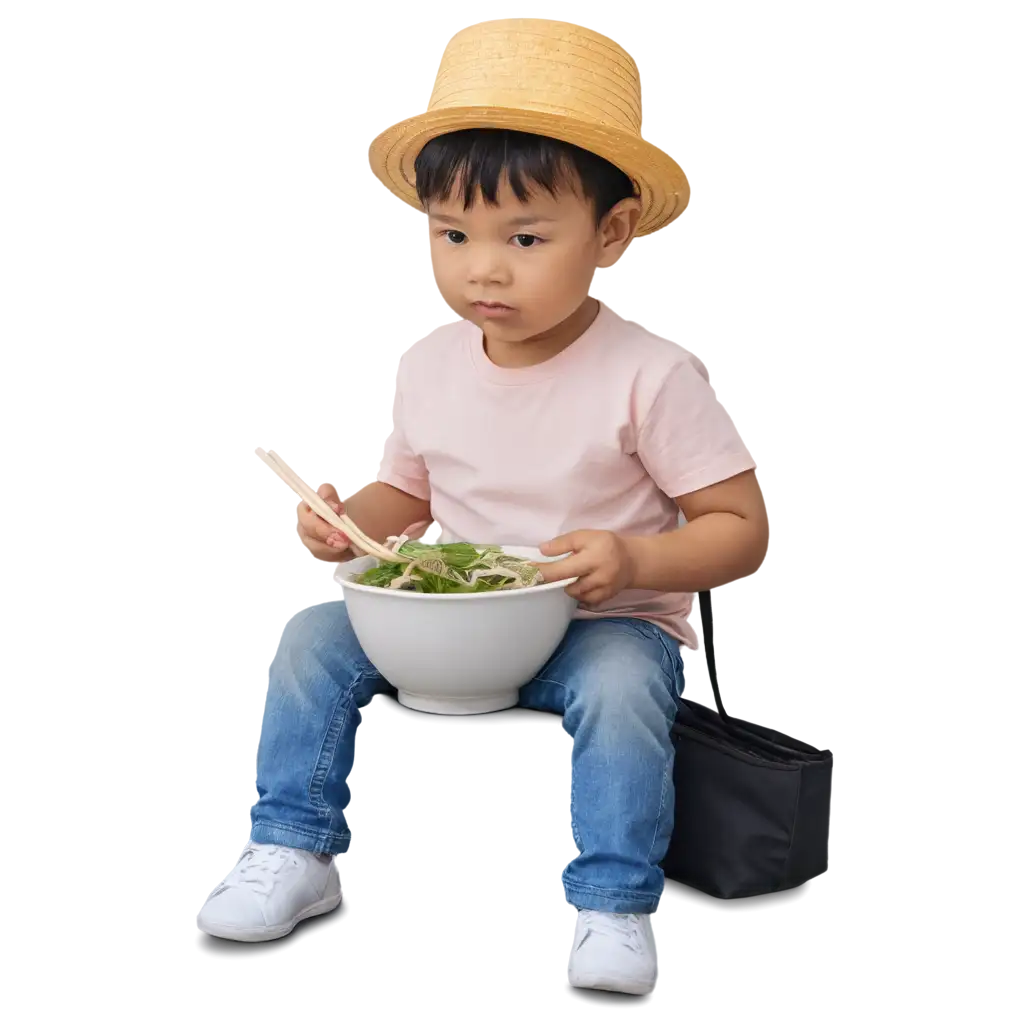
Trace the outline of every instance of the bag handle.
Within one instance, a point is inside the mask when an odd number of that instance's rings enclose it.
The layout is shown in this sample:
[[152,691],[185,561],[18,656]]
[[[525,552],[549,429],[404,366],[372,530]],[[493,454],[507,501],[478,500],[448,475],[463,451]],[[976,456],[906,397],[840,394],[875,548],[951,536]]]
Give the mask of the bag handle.
[[718,683],[713,641],[713,621],[710,591],[699,591],[699,603],[704,646],[709,676],[711,683],[717,708],[720,715],[725,723],[730,721],[723,704]]

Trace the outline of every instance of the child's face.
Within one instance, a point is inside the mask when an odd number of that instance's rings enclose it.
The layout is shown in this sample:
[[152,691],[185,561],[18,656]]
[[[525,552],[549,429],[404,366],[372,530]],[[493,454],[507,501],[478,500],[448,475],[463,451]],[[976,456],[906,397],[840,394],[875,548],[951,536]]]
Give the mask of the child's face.
[[[432,201],[427,208],[434,276],[446,302],[459,316],[485,328],[488,339],[508,343],[527,341],[555,327],[574,313],[587,297],[596,268],[613,264],[629,244],[639,216],[639,201],[625,200],[606,216],[600,228],[595,228],[592,203],[564,187],[556,198],[539,188],[526,203],[521,203],[505,181],[498,190],[498,206],[488,206],[479,193],[471,209],[463,210],[462,191],[456,186],[447,202]],[[504,310],[487,311],[480,302],[504,304]]]

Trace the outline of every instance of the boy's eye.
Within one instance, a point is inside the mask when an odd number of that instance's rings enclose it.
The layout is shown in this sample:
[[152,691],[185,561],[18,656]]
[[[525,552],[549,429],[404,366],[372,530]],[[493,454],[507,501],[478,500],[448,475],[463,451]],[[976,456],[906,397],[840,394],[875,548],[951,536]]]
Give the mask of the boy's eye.
[[536,243],[541,241],[538,237],[530,234],[518,234],[514,236],[520,247],[525,248],[533,247]]
[[463,232],[452,229],[444,232],[445,235],[448,241],[455,245],[461,245],[464,240],[465,240],[466,236]]

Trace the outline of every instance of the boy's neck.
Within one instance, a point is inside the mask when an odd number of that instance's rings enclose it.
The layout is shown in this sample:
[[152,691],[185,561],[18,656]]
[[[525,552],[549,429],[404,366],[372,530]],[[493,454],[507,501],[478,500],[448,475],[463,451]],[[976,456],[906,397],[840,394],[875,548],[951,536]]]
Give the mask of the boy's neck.
[[600,301],[588,296],[577,310],[563,321],[547,331],[523,341],[507,342],[491,340],[484,334],[485,352],[492,363],[503,369],[522,369],[540,364],[556,356],[570,346],[592,325],[600,309]]

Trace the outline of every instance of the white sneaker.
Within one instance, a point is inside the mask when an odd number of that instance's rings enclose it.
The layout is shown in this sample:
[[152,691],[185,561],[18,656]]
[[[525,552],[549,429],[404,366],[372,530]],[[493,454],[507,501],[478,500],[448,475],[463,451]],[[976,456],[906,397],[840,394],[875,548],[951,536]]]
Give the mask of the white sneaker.
[[650,916],[645,914],[616,914],[580,909],[568,971],[570,984],[578,988],[596,989],[644,996],[654,989],[657,977],[657,956]]
[[210,894],[197,917],[198,928],[212,936],[240,941],[255,942],[279,938],[291,932],[299,921],[335,910],[342,900],[338,871],[332,859],[325,860],[309,852],[284,846],[249,842],[234,868]]

